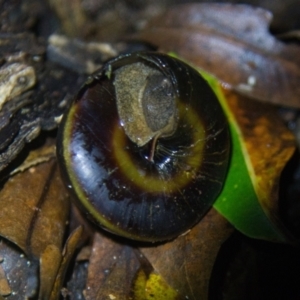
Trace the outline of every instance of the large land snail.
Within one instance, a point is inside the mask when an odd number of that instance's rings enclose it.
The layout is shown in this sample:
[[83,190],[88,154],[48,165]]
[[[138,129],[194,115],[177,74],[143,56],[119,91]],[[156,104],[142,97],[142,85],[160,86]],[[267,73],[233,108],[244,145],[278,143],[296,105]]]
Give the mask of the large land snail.
[[137,240],[154,242],[168,240],[186,232],[200,220],[211,206],[220,192],[226,175],[230,149],[230,140],[227,122],[216,96],[208,84],[197,71],[181,61],[168,55],[151,52],[141,52],[121,56],[106,63],[98,73],[90,77],[81,89],[62,122],[58,137],[57,151],[63,177],[72,194],[88,217],[103,228],[118,235]]

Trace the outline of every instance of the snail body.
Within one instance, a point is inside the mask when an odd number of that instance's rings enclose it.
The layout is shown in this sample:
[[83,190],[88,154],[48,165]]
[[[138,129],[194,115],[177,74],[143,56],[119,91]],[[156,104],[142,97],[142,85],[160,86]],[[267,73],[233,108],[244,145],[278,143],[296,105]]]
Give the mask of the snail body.
[[173,239],[195,225],[204,215],[211,206],[220,192],[226,175],[230,149],[230,140],[227,122],[216,96],[207,83],[197,71],[179,60],[168,55],[151,52],[140,52],[121,56],[106,63],[101,70],[91,77],[81,89],[62,121],[58,137],[57,152],[63,178],[73,197],[85,213],[92,221],[108,231],[135,240],[155,242]]

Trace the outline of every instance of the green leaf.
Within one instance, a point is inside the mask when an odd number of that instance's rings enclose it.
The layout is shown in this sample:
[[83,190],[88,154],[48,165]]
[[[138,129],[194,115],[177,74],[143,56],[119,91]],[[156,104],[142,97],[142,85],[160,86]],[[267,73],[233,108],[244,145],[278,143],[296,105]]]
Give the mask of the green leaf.
[[[228,174],[222,190],[213,207],[222,215],[238,230],[249,237],[278,242],[293,242],[296,240],[281,222],[278,207],[278,189],[281,172],[295,150],[295,139],[293,135],[285,126],[278,116],[274,106],[243,97],[235,93],[222,88],[221,83],[212,75],[192,65],[208,82],[220,101],[228,120],[231,137],[231,159],[228,170]],[[173,56],[179,58],[175,53],[168,53]]]
[[[262,206],[261,200],[255,187],[255,175],[253,171],[251,165],[248,155],[250,155],[245,146],[245,142],[238,124],[232,111],[229,106],[217,80],[214,77],[202,71],[200,73],[205,77],[217,95],[222,106],[228,118],[232,141],[231,158],[227,178],[222,191],[213,207],[241,232],[250,237],[274,241],[278,241],[282,242],[287,240],[284,235],[270,217],[271,213],[265,211]],[[279,177],[280,174],[274,174]]]

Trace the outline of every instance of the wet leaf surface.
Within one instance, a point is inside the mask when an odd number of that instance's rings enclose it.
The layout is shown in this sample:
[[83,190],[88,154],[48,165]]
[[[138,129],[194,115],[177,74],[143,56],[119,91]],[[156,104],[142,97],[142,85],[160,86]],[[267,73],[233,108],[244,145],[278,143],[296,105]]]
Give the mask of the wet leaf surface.
[[262,9],[244,5],[220,4],[184,4],[169,9],[161,16],[149,22],[148,26],[140,33],[134,36],[141,39],[154,44],[164,51],[173,51],[181,57],[215,76],[225,84],[242,93],[260,100],[288,106],[300,107],[299,97],[300,93],[300,47],[283,43],[271,35],[268,28],[272,17],[271,13]]

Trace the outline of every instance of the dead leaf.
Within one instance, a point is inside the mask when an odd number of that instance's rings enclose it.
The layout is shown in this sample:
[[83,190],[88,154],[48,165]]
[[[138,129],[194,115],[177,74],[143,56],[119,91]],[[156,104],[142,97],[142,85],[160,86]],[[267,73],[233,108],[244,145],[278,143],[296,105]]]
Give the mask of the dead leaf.
[[40,263],[40,279],[39,298],[40,300],[45,299],[49,299],[50,295],[51,295],[56,278],[59,269],[61,264],[62,258],[62,254],[60,250],[55,245],[49,244],[44,251],[41,256]]
[[68,196],[61,181],[59,172],[55,161],[53,160],[29,169],[10,178],[4,185],[1,191],[0,201],[2,208],[0,212],[1,223],[0,224],[0,235],[8,239],[17,245],[28,255],[33,255],[38,258],[50,244],[54,245],[61,250],[67,218],[69,210],[69,203]]
[[54,285],[51,291],[50,297],[46,297],[45,299],[53,300],[58,299],[64,282],[66,273],[70,262],[79,243],[82,236],[83,231],[82,227],[78,227],[71,233],[68,239],[65,244],[62,254],[62,260],[56,275]]
[[173,51],[185,60],[197,66],[214,75],[221,81],[239,92],[260,100],[288,106],[300,107],[300,47],[293,45],[287,45],[274,38],[269,32],[269,24],[272,18],[271,13],[262,9],[246,5],[220,4],[186,4],[175,6],[159,17],[152,20],[144,30],[134,37],[154,44],[164,51]]
[[226,220],[212,208],[208,213],[188,234],[179,237],[172,242],[156,247],[141,248],[141,250],[156,272],[157,272],[164,278],[167,283],[187,299],[207,299],[210,276],[214,263],[220,247],[225,240],[229,237],[232,232],[232,228]]
[[12,291],[10,287],[5,273],[1,265],[0,266],[0,295],[6,296],[10,295]]
[[286,127],[279,115],[276,107],[263,103],[252,101],[244,97],[239,96],[232,92],[223,89],[227,102],[239,126],[248,155],[244,158],[249,159],[255,176],[256,184],[255,188],[263,208],[274,216],[278,213],[278,204],[277,206],[279,183],[280,175],[286,164],[294,153],[296,144],[294,135]]
[[41,255],[40,264],[40,284],[39,295],[38,299],[42,300],[47,299],[52,300],[59,299],[68,266],[71,259],[72,258],[77,247],[82,234],[82,228],[78,227],[77,229],[73,231],[68,239],[65,244],[63,252],[55,246],[50,244]]
[[56,158],[56,150],[55,143],[53,140],[49,139],[46,141],[46,145],[35,150],[30,152],[22,164],[11,171],[9,175],[12,176],[20,172],[22,172],[32,167],[42,163],[45,162],[49,161],[52,159]]
[[87,282],[85,292],[84,292],[86,300],[115,299],[126,299],[131,294],[131,290],[134,278],[135,278],[138,271],[141,267],[141,263],[135,253],[134,249],[127,245],[117,243],[117,242],[98,233],[95,234],[95,235],[92,253],[89,266]]
[[125,244],[116,241],[100,233],[96,234],[90,259],[85,296],[87,300],[114,299],[126,299],[131,296],[135,300],[152,298],[150,299],[207,299],[210,275],[218,252],[221,245],[232,233],[233,229],[226,220],[213,209],[212,209],[199,224],[194,227],[191,231],[171,242],[156,246],[143,247],[139,249],[135,247],[136,245],[129,242]]

